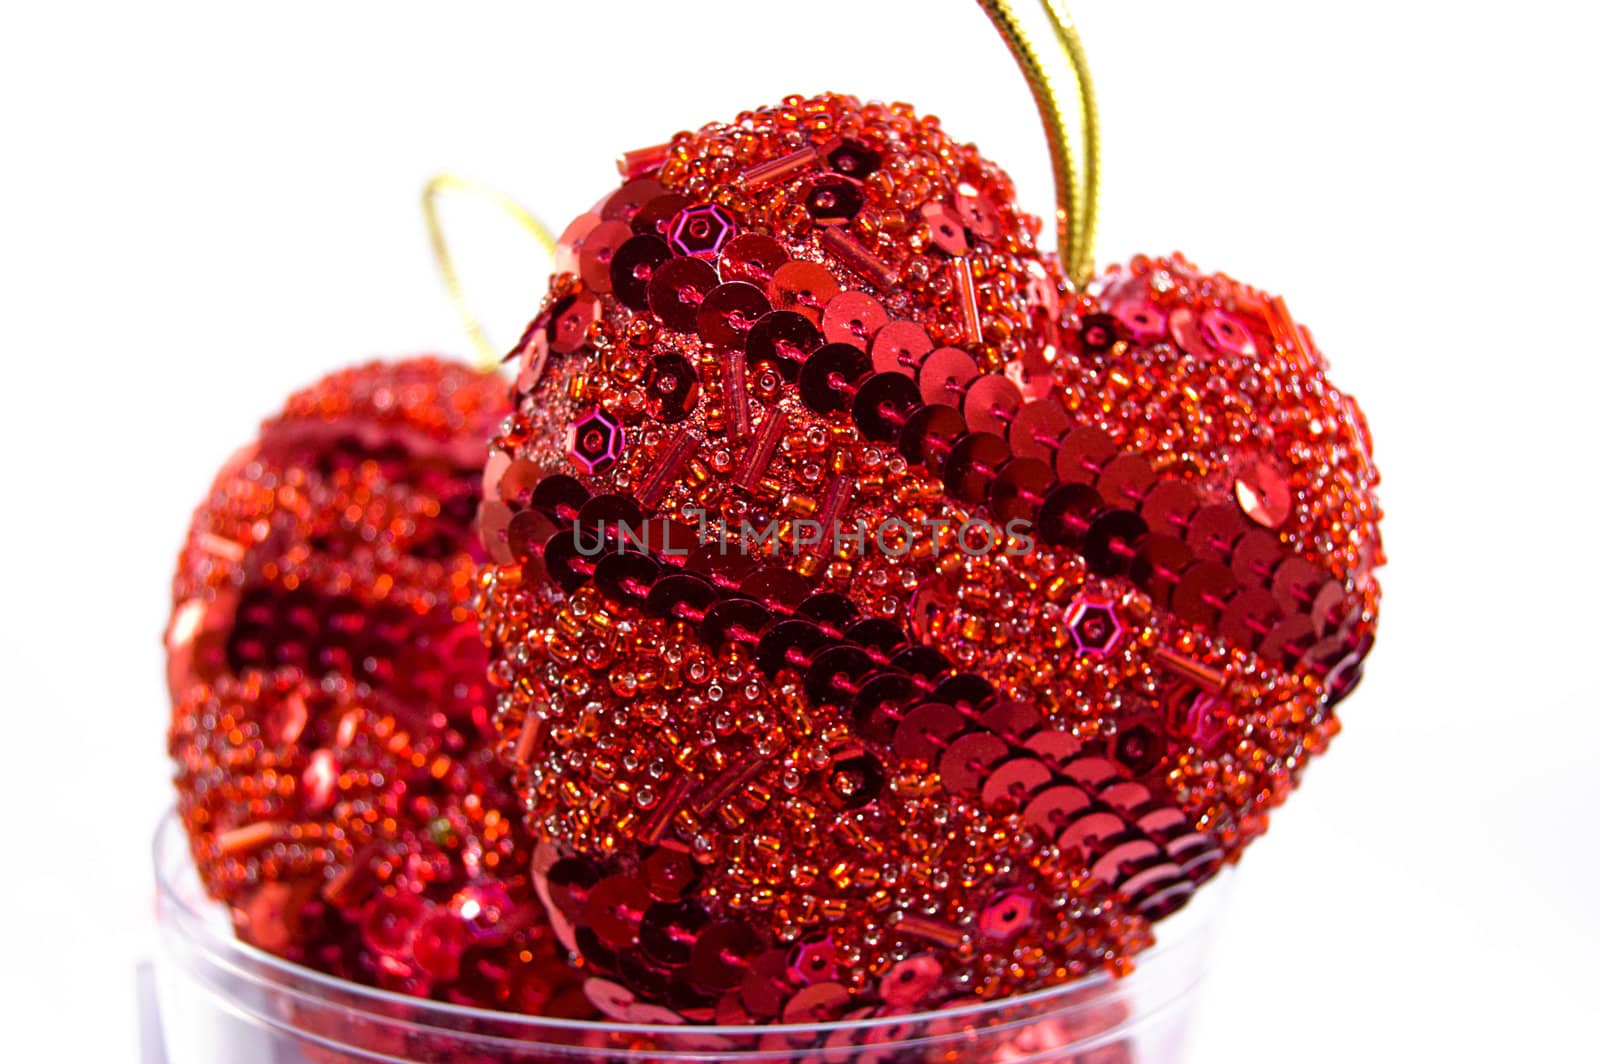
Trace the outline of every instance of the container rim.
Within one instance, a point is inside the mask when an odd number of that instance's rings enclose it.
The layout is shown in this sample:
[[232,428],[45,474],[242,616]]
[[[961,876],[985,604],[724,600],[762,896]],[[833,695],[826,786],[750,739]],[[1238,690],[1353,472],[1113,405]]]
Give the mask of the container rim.
[[[297,994],[312,990],[337,993],[341,1008],[364,1011],[363,1003],[371,1002],[375,1015],[391,1018],[401,1008],[411,1024],[457,1032],[478,1024],[495,1024],[500,1031],[561,1031],[575,1036],[613,1034],[620,1030],[664,1037],[749,1039],[752,1033],[817,1037],[839,1031],[859,1032],[924,1023],[945,1024],[1017,1010],[1034,1015],[1098,1003],[1102,991],[1136,993],[1143,984],[1160,980],[1163,959],[1180,956],[1209,937],[1210,918],[1185,911],[1160,922],[1162,933],[1154,945],[1137,955],[1137,965],[1129,974],[1119,977],[1103,970],[1062,984],[1022,994],[927,1011],[813,1023],[738,1025],[639,1023],[616,1020],[581,1020],[501,1011],[416,997],[346,980],[278,957],[222,931],[218,920],[223,904],[207,898],[198,884],[186,833],[174,807],[160,817],[151,846],[162,923],[170,913],[188,947],[237,971],[242,961]],[[194,889],[185,891],[178,880],[186,875],[197,880]],[[1226,892],[1215,879],[1204,893],[1215,896]],[[161,935],[163,951],[171,949],[168,932]],[[1192,902],[1185,910],[1210,907]],[[1231,879],[1227,869],[1216,880]],[[1147,1015],[1133,1018],[1136,1023],[1149,1019]]]

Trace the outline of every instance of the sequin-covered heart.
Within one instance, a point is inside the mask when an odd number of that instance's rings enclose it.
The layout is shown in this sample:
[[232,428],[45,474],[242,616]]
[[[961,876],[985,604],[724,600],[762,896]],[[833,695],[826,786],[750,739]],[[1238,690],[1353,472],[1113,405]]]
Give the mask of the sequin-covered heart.
[[535,875],[559,936],[599,974],[590,997],[619,1017],[666,1008],[689,1020],[809,1022],[1025,991],[1128,960],[1151,939],[1150,924],[1178,907],[1254,834],[1336,728],[1330,707],[1355,682],[1376,616],[1374,475],[1355,407],[1326,383],[1320,358],[1277,301],[1177,260],[1137,261],[1082,294],[1066,294],[1003,172],[911,110],[827,96],[787,101],[623,158],[624,183],[563,235],[563,269],[517,349],[517,411],[489,460],[483,621],[494,651],[500,725],[541,841]]
[[532,1011],[568,1008],[557,999],[574,985],[528,880],[532,847],[489,739],[494,733],[485,709],[487,659],[471,608],[475,569],[483,557],[472,528],[485,442],[507,414],[502,381],[447,361],[415,359],[340,372],[297,394],[223,470],[193,521],[174,581],[174,611],[167,638],[179,806],[205,887],[231,907],[240,937],[273,953],[347,978],[460,1003]]

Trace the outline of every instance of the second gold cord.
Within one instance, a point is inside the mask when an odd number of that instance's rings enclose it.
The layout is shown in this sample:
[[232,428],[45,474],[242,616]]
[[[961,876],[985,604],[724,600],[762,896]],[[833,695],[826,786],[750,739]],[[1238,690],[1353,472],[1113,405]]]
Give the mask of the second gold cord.
[[[1064,273],[1075,288],[1081,289],[1093,274],[1093,248],[1098,205],[1098,118],[1093,86],[1080,37],[1060,0],[1038,0],[1069,66],[1083,146],[1081,181],[1061,97],[1029,37],[1007,0],[978,0],[1006,43],[1029,85],[1045,128],[1056,192],[1058,251]],[[422,204],[432,250],[444,283],[479,358],[480,368],[491,369],[500,357],[469,304],[439,216],[438,200],[445,191],[467,192],[495,204],[528,231],[548,254],[554,256],[555,236],[531,212],[501,192],[454,175],[444,174],[433,178],[423,187]]]
[[549,229],[527,209],[508,196],[491,188],[452,174],[441,174],[429,180],[422,191],[422,207],[434,258],[450,298],[479,357],[478,368],[491,371],[500,361],[500,353],[492,344],[483,325],[471,308],[445,234],[439,213],[439,198],[447,191],[464,192],[488,201],[508,215],[533,236],[547,255],[555,257],[556,239]]

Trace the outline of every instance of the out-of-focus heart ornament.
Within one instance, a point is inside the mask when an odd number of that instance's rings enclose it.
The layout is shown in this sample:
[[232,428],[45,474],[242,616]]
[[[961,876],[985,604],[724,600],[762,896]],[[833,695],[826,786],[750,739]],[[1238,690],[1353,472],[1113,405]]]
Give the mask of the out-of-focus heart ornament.
[[1355,404],[1328,385],[1320,356],[1277,299],[1174,259],[1137,261],[1069,294],[998,169],[905,107],[796,97],[623,158],[623,185],[566,230],[560,274],[516,351],[516,412],[486,470],[484,607],[502,730],[541,841],[535,878],[561,938],[597,973],[588,990],[600,1008],[624,1018],[815,1021],[1021,992],[1126,960],[1150,940],[1149,923],[1175,910],[1252,837],[1338,727],[1330,709],[1358,678],[1377,612],[1375,471]]
[[204,885],[231,908],[239,936],[262,949],[334,974],[417,995],[521,1011],[573,1011],[573,977],[555,947],[530,885],[531,843],[489,739],[494,732],[484,708],[486,657],[471,608],[474,573],[483,556],[472,531],[485,444],[507,413],[503,381],[453,362],[422,358],[369,364],[332,375],[294,397],[224,469],[195,515],[179,564],[167,641],[179,807]]

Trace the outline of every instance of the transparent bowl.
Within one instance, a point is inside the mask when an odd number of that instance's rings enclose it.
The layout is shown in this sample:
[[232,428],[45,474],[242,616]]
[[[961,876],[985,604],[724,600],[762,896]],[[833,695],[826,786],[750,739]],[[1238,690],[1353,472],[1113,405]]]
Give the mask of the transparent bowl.
[[1160,925],[1159,942],[1124,979],[1096,975],[1062,987],[928,1013],[826,1024],[729,1027],[648,1025],[554,1019],[487,1011],[418,999],[351,983],[282,960],[235,939],[225,909],[207,898],[199,884],[181,824],[169,813],[158,827],[154,845],[160,938],[156,983],[169,1064],[346,1064],[350,1062],[459,1062],[463,1064],[523,1064],[585,1060],[635,1061],[890,1062],[1046,1061],[1114,1064],[1181,1061],[1185,1030],[1227,884],[1214,882],[1180,913]]

